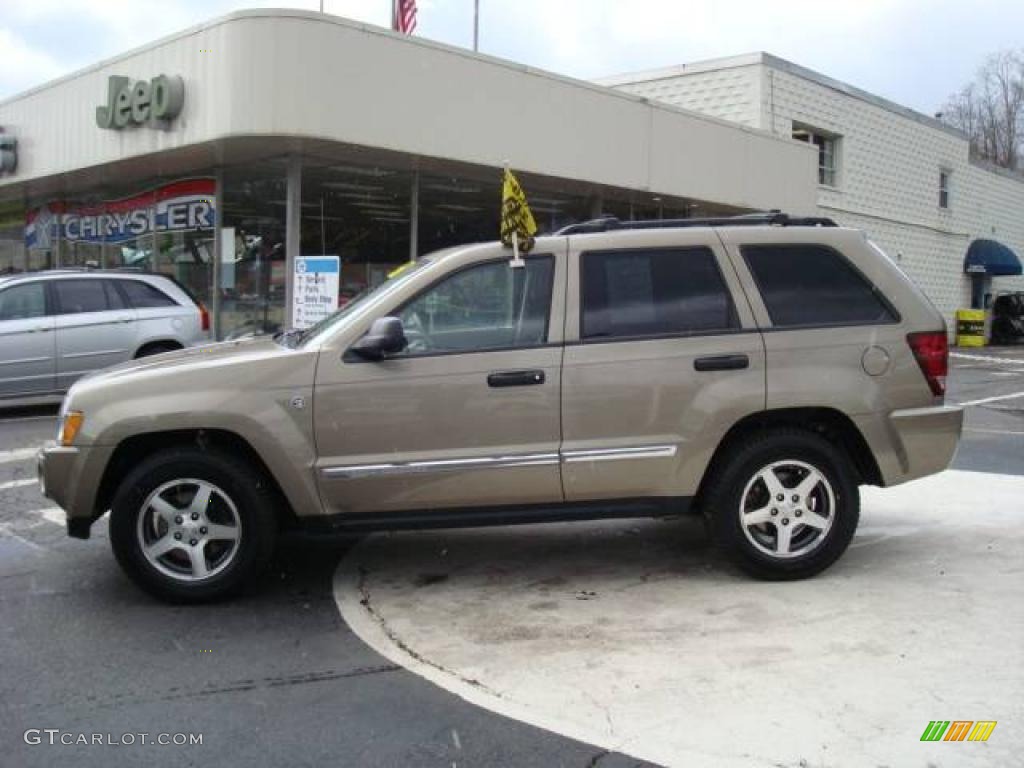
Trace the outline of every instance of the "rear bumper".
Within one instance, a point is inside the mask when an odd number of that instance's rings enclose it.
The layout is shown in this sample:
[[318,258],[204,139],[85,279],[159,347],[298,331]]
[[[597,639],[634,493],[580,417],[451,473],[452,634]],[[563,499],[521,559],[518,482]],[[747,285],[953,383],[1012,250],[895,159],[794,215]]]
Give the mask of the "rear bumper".
[[887,416],[875,415],[855,419],[869,444],[879,466],[885,486],[896,485],[945,470],[954,458],[962,429],[963,409],[953,405],[892,411]]
[[112,450],[104,447],[61,447],[50,441],[37,452],[37,474],[42,494],[53,501],[67,513],[69,535],[79,538],[88,538],[90,526],[98,516],[95,507],[96,496],[100,480]]

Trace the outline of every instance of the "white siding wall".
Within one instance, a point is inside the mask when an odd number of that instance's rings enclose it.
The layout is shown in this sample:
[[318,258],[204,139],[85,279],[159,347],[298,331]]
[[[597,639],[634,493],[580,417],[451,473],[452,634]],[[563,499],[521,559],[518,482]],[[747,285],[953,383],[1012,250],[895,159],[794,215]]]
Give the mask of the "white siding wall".
[[[970,281],[963,273],[963,258],[971,240],[982,237],[1002,241],[1024,259],[1024,181],[970,163],[967,143],[962,137],[865,98],[771,64],[771,57],[752,56],[744,66],[724,62],[721,69],[700,65],[690,74],[681,69],[638,75],[630,84],[617,77],[615,85],[627,91],[788,136],[795,121],[841,136],[837,188],[818,186],[818,210],[843,225],[861,228],[893,256],[941,310],[952,330],[954,309],[970,305]],[[939,208],[939,169],[951,170],[950,210]],[[1024,278],[995,278],[993,290],[1024,290]]]
[[618,89],[640,96],[752,127],[763,127],[759,108],[762,73],[760,65],[746,65],[708,71],[700,71],[682,76],[667,76],[654,79],[622,84]]

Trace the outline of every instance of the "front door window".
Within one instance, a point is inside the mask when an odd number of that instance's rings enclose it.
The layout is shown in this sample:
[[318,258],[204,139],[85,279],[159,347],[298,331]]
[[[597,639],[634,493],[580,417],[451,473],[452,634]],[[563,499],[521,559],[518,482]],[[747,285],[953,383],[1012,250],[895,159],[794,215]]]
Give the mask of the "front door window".
[[399,312],[409,344],[405,354],[414,356],[446,353],[509,349],[540,346],[547,342],[554,259],[550,256],[527,257],[525,267],[514,268],[505,260],[484,263],[459,271],[422,293]]

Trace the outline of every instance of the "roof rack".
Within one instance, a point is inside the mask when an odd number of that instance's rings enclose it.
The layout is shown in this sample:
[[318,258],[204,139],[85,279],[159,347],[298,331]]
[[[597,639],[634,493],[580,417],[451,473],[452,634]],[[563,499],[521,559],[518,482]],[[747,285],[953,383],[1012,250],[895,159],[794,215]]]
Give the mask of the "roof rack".
[[599,218],[567,226],[556,232],[555,235],[567,235],[595,233],[619,230],[707,227],[753,226],[803,226],[836,227],[835,221],[825,217],[794,217],[777,210],[723,217],[621,221],[613,216]]

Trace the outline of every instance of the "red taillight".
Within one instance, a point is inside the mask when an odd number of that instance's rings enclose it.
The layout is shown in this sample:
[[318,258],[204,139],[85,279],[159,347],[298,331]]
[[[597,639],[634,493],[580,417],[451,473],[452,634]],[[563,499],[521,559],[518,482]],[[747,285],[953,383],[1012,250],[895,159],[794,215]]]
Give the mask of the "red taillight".
[[197,302],[200,314],[201,330],[207,333],[210,329],[210,319],[208,311],[204,305],[200,302]]
[[945,331],[910,333],[907,340],[934,396],[944,396],[948,368],[948,343]]

